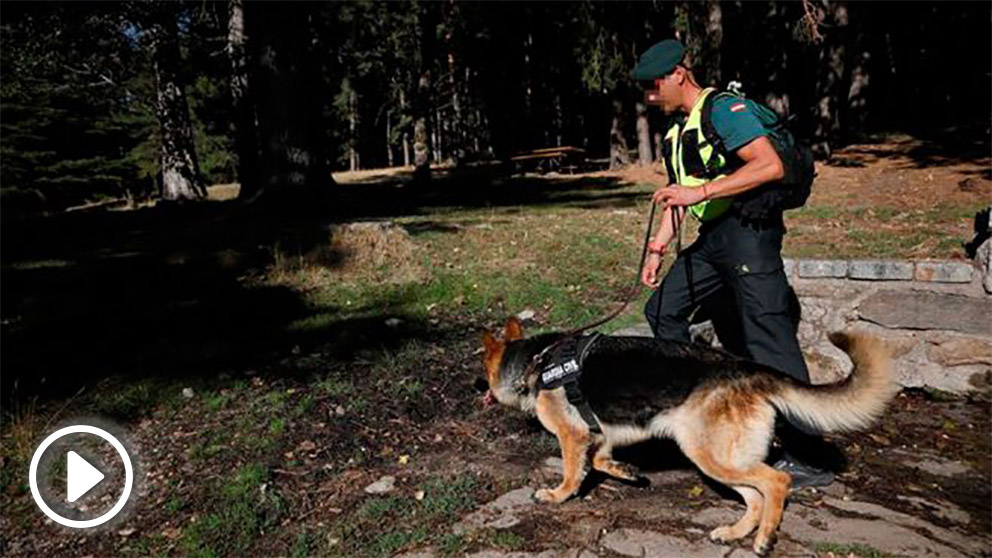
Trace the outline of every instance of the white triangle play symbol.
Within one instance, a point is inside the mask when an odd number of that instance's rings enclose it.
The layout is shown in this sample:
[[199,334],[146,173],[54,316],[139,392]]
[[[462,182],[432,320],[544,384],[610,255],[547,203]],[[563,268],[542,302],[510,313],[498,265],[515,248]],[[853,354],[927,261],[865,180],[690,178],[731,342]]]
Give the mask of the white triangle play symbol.
[[74,502],[86,493],[104,479],[105,475],[86,461],[74,451],[69,451],[67,455],[67,502]]

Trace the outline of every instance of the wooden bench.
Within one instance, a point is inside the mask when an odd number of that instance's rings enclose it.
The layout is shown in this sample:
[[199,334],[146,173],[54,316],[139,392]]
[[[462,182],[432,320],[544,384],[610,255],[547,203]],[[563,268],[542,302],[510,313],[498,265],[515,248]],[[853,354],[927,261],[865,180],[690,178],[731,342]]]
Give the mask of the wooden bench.
[[581,148],[569,146],[559,146],[561,147],[544,148],[515,154],[510,159],[514,164],[518,171],[525,170],[533,170],[539,172],[566,172],[570,174],[576,171],[584,160],[585,150]]

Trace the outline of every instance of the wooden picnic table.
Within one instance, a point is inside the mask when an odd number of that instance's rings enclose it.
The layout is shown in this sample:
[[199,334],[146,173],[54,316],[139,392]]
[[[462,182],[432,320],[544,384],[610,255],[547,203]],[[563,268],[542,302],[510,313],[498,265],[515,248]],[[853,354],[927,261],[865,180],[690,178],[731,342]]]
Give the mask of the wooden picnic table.
[[585,149],[571,146],[561,146],[559,147],[543,148],[515,154],[510,159],[518,169],[531,167],[540,172],[560,172],[565,171],[571,173],[575,171],[584,159]]

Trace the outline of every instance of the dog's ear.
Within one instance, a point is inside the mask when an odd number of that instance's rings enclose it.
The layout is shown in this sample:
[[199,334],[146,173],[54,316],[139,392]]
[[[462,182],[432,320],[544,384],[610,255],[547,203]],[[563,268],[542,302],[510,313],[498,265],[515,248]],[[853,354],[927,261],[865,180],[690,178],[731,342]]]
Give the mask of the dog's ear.
[[511,316],[508,320],[506,325],[505,340],[508,342],[523,339],[524,337],[522,325],[517,317]]
[[496,339],[487,329],[483,334],[483,341],[485,352],[487,355],[491,354],[501,348],[501,342]]
[[484,356],[483,360],[486,378],[489,388],[493,388],[499,384],[499,372],[500,364],[505,348],[505,343],[499,340],[490,332],[487,330],[483,332]]

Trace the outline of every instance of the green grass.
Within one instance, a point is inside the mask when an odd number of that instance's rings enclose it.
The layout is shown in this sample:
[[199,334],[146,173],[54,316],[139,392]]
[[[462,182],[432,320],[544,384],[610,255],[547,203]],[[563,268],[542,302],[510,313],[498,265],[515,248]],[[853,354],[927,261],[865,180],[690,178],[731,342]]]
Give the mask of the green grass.
[[510,531],[495,531],[486,539],[491,545],[504,550],[516,550],[522,548],[526,542],[524,538],[517,534]]
[[904,207],[883,206],[863,207],[809,206],[786,213],[787,224],[792,234],[786,236],[784,251],[789,257],[812,258],[877,258],[894,259],[949,258],[964,255],[962,244],[972,237],[972,221],[975,213],[986,206],[988,202],[956,203],[944,202],[928,207],[916,209]]
[[[407,321],[421,321],[448,316],[469,316],[486,321],[501,319],[530,307],[539,315],[539,324],[528,329],[531,334],[586,323],[600,317],[616,307],[621,296],[635,280],[647,204],[628,207],[581,208],[553,203],[532,206],[471,209],[449,208],[423,216],[396,218],[400,226],[451,224],[452,230],[415,233],[409,238],[417,246],[422,278],[396,283],[349,279],[325,281],[305,291],[313,312],[287,326],[291,332],[317,335],[345,320],[397,315]],[[808,206],[788,213],[789,228],[795,233],[786,237],[785,252],[789,257],[816,258],[832,257],[857,258],[948,257],[961,252],[961,224],[966,223],[977,208],[966,204],[947,203],[917,210],[895,207]],[[640,310],[649,293],[645,288],[621,319],[606,326],[610,330],[644,322]],[[696,225],[690,221],[683,238],[685,244],[692,242]],[[648,193],[650,186],[635,186],[624,191]]]
[[285,392],[279,389],[266,393],[265,400],[266,404],[273,410],[283,410],[287,396]]
[[271,420],[269,424],[269,432],[273,437],[278,438],[284,433],[285,429],[285,420],[281,418],[277,417]]
[[89,402],[90,407],[98,414],[126,421],[132,420],[148,413],[157,406],[162,405],[171,406],[180,405],[183,400],[181,393],[183,387],[176,382],[168,382],[152,379],[133,380],[121,381],[112,385],[102,385],[95,390]]
[[447,557],[459,556],[464,554],[467,547],[467,542],[464,536],[452,533],[440,535],[436,541],[438,550],[442,556]]
[[165,506],[167,511],[172,514],[177,513],[186,507],[186,503],[182,499],[177,496],[173,495],[168,501]]
[[156,554],[153,549],[161,549],[166,546],[167,539],[159,533],[151,536],[146,535],[141,537],[138,541],[129,546],[123,546],[120,550],[122,556],[147,557],[164,557],[169,555],[163,550],[159,550]]
[[253,464],[238,469],[229,481],[214,487],[209,511],[183,529],[179,545],[186,556],[207,557],[248,554],[248,550],[264,529],[276,526],[284,513],[285,504],[275,489],[267,484],[268,469],[260,464]]
[[207,460],[212,459],[223,453],[228,449],[229,433],[224,430],[219,431],[207,431],[202,434],[199,441],[192,446],[190,450],[190,458],[194,460]]
[[[496,258],[482,257],[470,248],[452,252],[461,244],[474,241],[461,238],[430,237],[430,248],[435,254],[423,262],[429,278],[422,282],[383,285],[372,282],[341,282],[324,285],[310,295],[314,311],[311,315],[291,323],[287,330],[296,333],[319,332],[345,319],[397,314],[412,319],[428,318],[431,310],[483,316],[519,311],[528,308],[545,310],[554,324],[593,319],[611,307],[621,286],[629,285],[634,275],[638,247],[621,233],[611,236],[595,233],[595,229],[572,231],[567,219],[559,233],[550,238],[535,238],[511,247],[503,236],[513,232],[499,229],[493,233],[504,252]],[[536,256],[537,261],[522,265],[513,259],[519,255]],[[588,229],[588,219],[575,218],[583,229]],[[629,269],[617,270],[625,264]]]
[[364,398],[359,396],[352,399],[347,407],[349,411],[357,412],[361,412],[365,410],[368,405],[368,401]]
[[422,383],[416,380],[410,380],[402,383],[401,385],[404,392],[411,398],[417,398],[423,393],[424,387]]
[[313,395],[308,393],[301,397],[294,407],[293,413],[298,417],[308,414],[314,407],[316,401]]
[[355,389],[353,384],[350,380],[328,377],[316,384],[316,389],[323,392],[329,396],[337,398],[351,395]]
[[908,253],[915,247],[923,243],[932,235],[924,231],[919,231],[902,235],[879,235],[877,231],[862,229],[853,229],[848,231],[848,239],[857,247],[856,251],[863,257],[876,257],[883,258],[899,253]]
[[314,554],[313,550],[315,543],[313,534],[307,531],[303,531],[297,535],[289,554],[291,558],[305,558],[313,555]]
[[208,410],[212,412],[216,412],[225,407],[230,401],[230,396],[226,395],[219,394],[209,394],[204,397],[204,403]]
[[950,402],[962,400],[962,396],[936,388],[926,386],[922,388],[931,401],[942,402]]
[[[382,557],[391,556],[400,550],[434,544],[444,556],[455,556],[464,551],[471,540],[461,536],[449,534],[450,526],[465,513],[478,505],[480,492],[485,488],[476,477],[467,474],[451,478],[431,478],[420,484],[417,489],[425,493],[419,502],[408,494],[369,497],[351,513],[341,516],[332,529],[332,537],[341,542],[330,548],[332,555]],[[519,546],[519,541],[503,538],[493,544],[505,548]]]
[[402,499],[395,497],[374,497],[364,502],[358,509],[356,513],[361,518],[375,520],[383,518],[390,514],[395,514],[404,513],[408,508],[408,502]]
[[396,530],[383,533],[374,538],[371,545],[371,555],[379,557],[391,556],[403,548],[422,543],[429,539],[428,531],[423,527],[416,527],[408,530]]
[[460,512],[471,509],[476,503],[474,495],[479,486],[477,478],[468,475],[464,475],[450,480],[437,479],[427,482],[422,486],[425,496],[421,504],[423,512],[431,519],[450,520],[455,519]]

